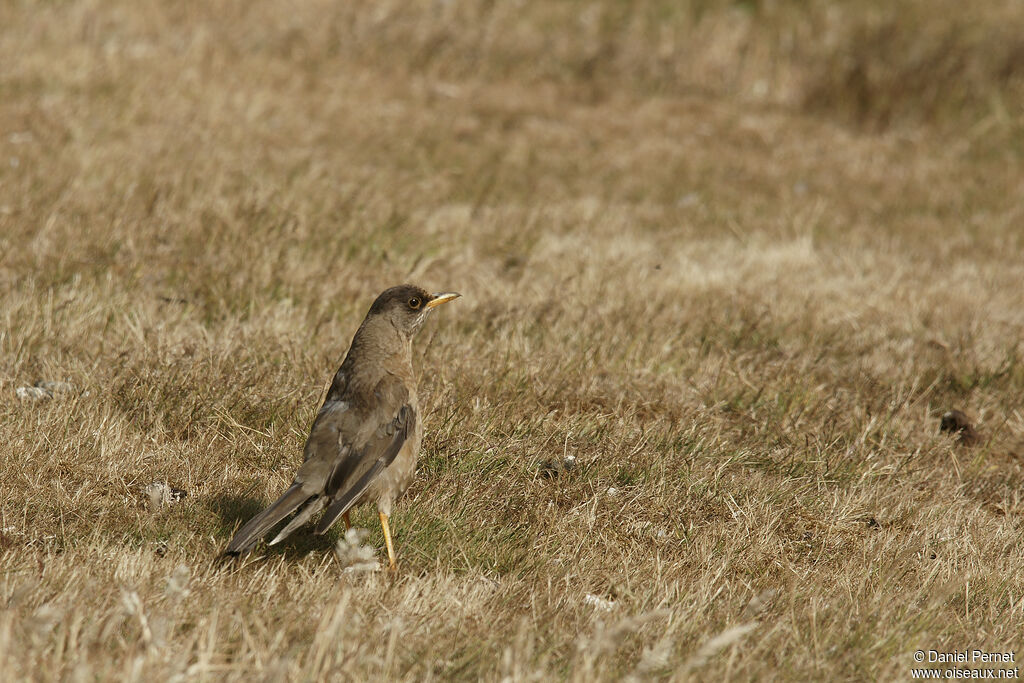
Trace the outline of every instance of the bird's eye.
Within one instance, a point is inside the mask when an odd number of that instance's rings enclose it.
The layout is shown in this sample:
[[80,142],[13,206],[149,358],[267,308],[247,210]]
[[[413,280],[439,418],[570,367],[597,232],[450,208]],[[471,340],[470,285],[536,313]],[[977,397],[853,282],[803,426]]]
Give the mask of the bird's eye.
[[408,304],[411,309],[418,309],[421,305],[421,300],[417,297],[413,297],[409,300]]

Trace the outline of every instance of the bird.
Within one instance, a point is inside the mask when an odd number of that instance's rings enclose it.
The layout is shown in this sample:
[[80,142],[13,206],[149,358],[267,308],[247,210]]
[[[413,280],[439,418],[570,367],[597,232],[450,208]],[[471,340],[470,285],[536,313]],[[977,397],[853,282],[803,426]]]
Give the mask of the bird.
[[303,462],[287,490],[271,505],[239,528],[225,550],[225,555],[245,555],[274,527],[298,509],[297,513],[268,545],[276,545],[326,507],[326,511],[314,528],[314,534],[322,534],[341,516],[349,529],[349,511],[358,504],[376,503],[392,571],[397,568],[389,521],[393,505],[412,482],[423,432],[412,362],[412,340],[434,308],[462,296],[455,292],[429,293],[421,287],[407,284],[388,288],[376,298],[354,336],[346,356],[334,376],[323,403],[316,416],[303,450]]

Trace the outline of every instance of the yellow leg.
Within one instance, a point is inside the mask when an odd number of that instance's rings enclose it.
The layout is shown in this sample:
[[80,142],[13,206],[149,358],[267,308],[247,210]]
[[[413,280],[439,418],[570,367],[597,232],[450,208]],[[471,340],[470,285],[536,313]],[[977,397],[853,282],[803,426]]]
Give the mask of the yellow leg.
[[379,515],[388,552],[390,569],[396,571],[397,567],[388,520],[388,516],[379,511]]
[[346,531],[350,529],[351,529],[351,524],[349,516],[349,512],[346,511],[343,515],[343,520],[345,525]]

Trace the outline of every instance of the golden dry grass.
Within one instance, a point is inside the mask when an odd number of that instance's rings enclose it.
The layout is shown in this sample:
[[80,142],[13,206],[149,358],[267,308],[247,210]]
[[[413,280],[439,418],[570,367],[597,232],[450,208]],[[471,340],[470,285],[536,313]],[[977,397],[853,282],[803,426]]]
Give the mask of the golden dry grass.
[[[1024,11],[1018,2],[594,2],[84,2],[0,4],[0,290],[2,294],[0,401],[0,677],[4,680],[645,679],[906,679],[915,648],[1013,650],[1024,627],[1022,524],[1024,197]],[[330,552],[336,538],[303,535],[238,567],[216,560],[235,527],[288,484],[321,393],[374,294],[404,280],[461,291],[465,298],[435,314],[416,347],[428,427],[416,483],[393,516],[401,573],[343,574]],[[986,444],[966,450],[938,432],[940,414],[961,407],[980,422]],[[137,489],[157,479],[189,491],[186,501],[152,513]],[[46,402],[18,401],[15,389],[41,380],[69,380],[76,391]],[[549,480],[537,465],[563,453],[578,457],[577,469]],[[381,545],[373,511],[354,516]]]

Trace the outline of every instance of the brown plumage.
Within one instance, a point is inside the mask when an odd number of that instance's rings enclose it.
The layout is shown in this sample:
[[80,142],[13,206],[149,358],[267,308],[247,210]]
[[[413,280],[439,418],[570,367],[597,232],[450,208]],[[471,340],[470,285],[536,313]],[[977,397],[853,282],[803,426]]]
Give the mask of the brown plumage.
[[240,528],[226,549],[226,554],[245,554],[267,533],[296,509],[298,513],[269,544],[278,543],[326,507],[326,512],[314,529],[320,535],[343,515],[348,526],[347,512],[354,506],[366,502],[376,503],[385,537],[391,568],[396,566],[388,521],[394,501],[405,492],[413,478],[422,435],[411,349],[411,340],[433,308],[460,296],[455,293],[430,294],[417,286],[405,285],[390,288],[377,297],[355,335],[348,352],[315,419],[304,448],[304,460],[291,486],[269,507]]

